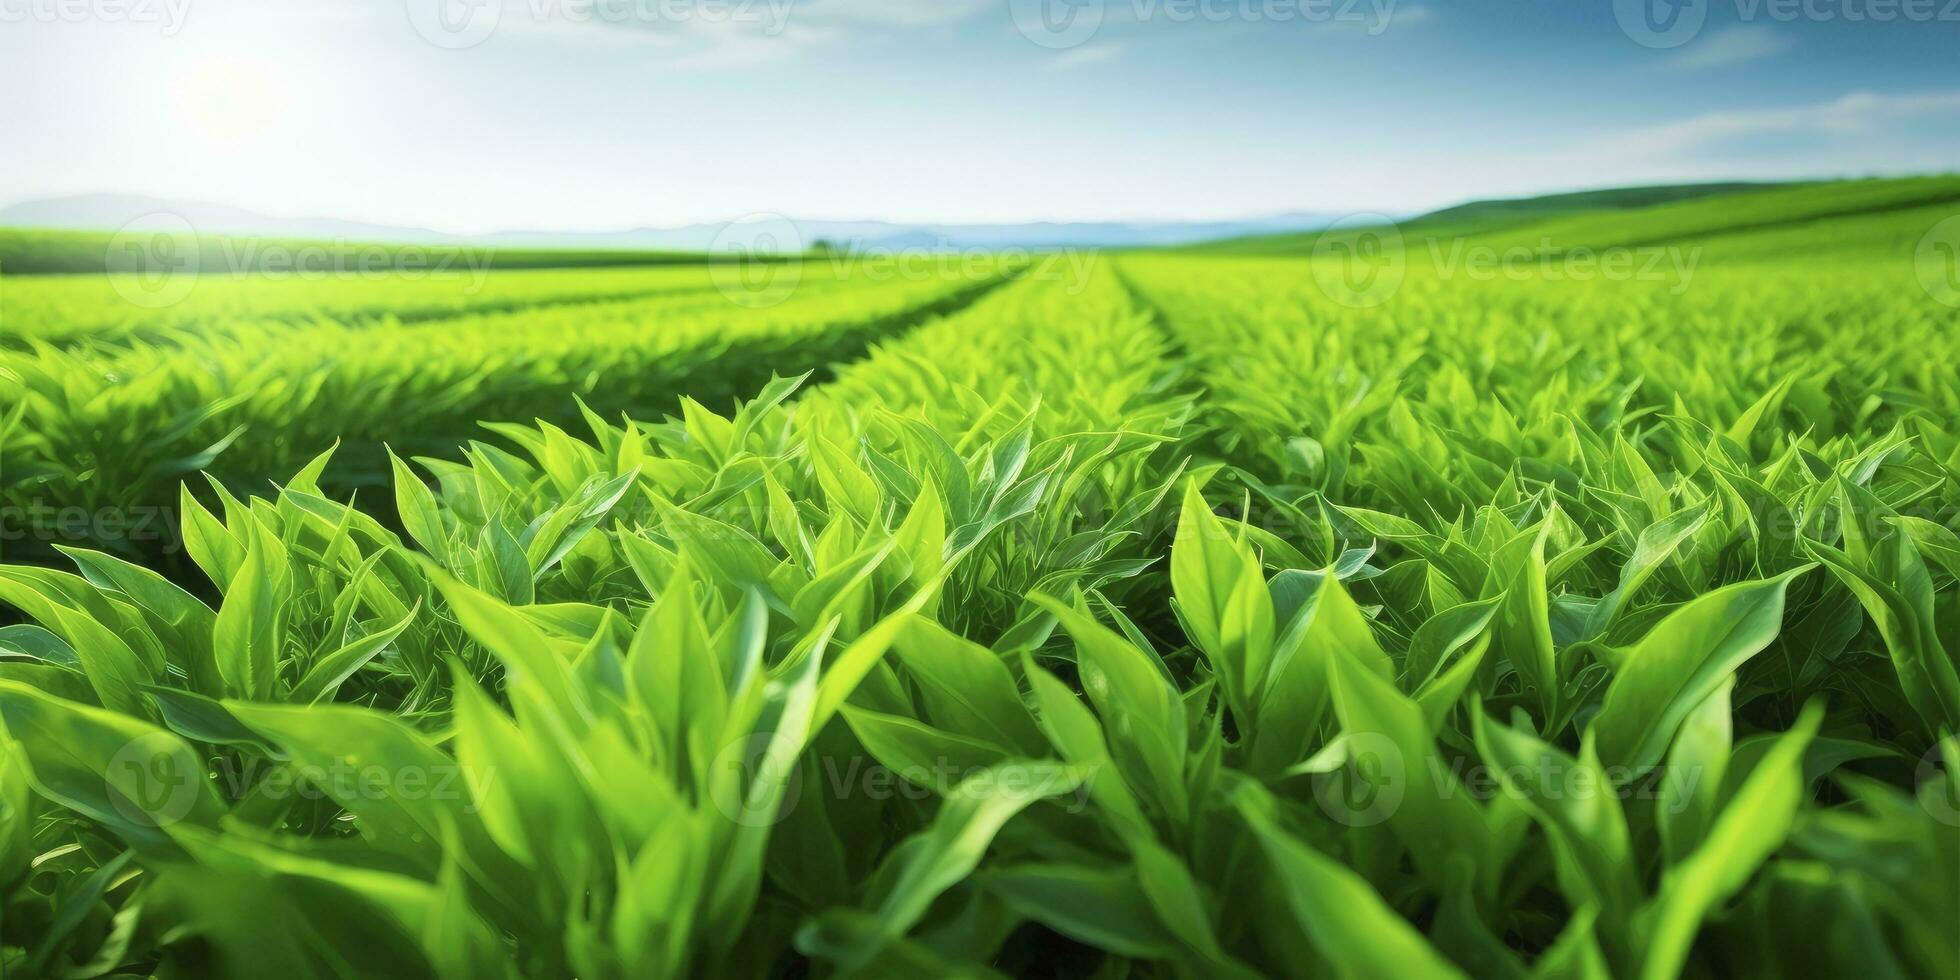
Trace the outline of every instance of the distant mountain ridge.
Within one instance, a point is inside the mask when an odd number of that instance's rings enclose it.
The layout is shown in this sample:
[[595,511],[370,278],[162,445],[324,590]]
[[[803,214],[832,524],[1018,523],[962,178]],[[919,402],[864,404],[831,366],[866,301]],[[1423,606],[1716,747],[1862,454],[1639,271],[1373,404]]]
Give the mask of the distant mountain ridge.
[[[1429,231],[1482,232],[1569,216],[1623,212],[1759,191],[1807,186],[1810,182],[1749,182],[1731,181],[1615,187],[1514,198],[1480,199],[1395,220],[1403,232]],[[1224,237],[1194,246],[1194,250],[1220,254],[1259,255],[1303,254],[1310,251],[1327,227]]]
[[1147,222],[1061,222],[970,224],[780,219],[694,224],[668,228],[642,227],[613,232],[566,232],[515,230],[482,235],[454,235],[423,228],[391,226],[327,218],[279,218],[221,204],[122,194],[89,194],[24,202],[0,208],[0,227],[85,231],[113,231],[146,216],[163,212],[180,217],[199,233],[302,239],[323,239],[383,243],[460,244],[522,248],[605,249],[700,253],[752,232],[775,231],[777,241],[800,239],[805,247],[822,240],[834,246],[879,249],[917,249],[1102,247],[1107,248],[1171,246],[1235,237],[1318,230],[1340,218],[1332,213],[1294,212],[1234,221]]

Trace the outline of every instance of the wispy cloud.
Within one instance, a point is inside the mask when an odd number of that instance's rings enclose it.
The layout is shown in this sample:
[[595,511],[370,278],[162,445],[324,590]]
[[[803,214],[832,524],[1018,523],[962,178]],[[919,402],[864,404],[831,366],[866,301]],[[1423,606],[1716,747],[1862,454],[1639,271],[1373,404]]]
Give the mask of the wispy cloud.
[[1387,16],[1392,27],[1403,27],[1429,23],[1435,19],[1435,12],[1433,8],[1425,5],[1407,5],[1397,7],[1390,4],[1390,11]]
[[820,22],[841,22],[892,27],[914,27],[931,26],[963,20],[987,9],[1005,10],[1002,0],[804,0],[795,4],[793,13],[796,18]]
[[870,30],[902,31],[938,28],[961,21],[996,5],[991,0],[750,0],[720,4],[604,4],[586,0],[499,0],[502,10],[497,34],[535,40],[642,45],[672,52],[666,67],[697,69],[747,67],[787,58],[807,49],[837,44]]
[[1068,70],[1110,61],[1120,55],[1125,47],[1124,43],[1113,41],[1089,44],[1065,51],[1047,63],[1048,70]]
[[609,4],[583,0],[495,0],[499,9],[491,41],[570,46],[631,46],[659,51],[662,56],[651,64],[658,67],[698,69],[747,67],[787,58],[806,48],[830,43],[845,34],[838,27],[819,24],[798,25],[795,0],[759,0],[745,4]]
[[1752,24],[1725,29],[1711,34],[1690,44],[1668,61],[1669,67],[1680,70],[1696,70],[1731,66],[1757,61],[1787,51],[1795,46],[1795,40],[1768,25]]
[[1613,138],[1601,149],[1636,157],[1677,158],[1719,154],[1732,156],[1779,152],[1780,148],[1802,143],[1841,145],[1878,134],[1905,135],[1927,132],[1957,132],[1948,125],[1960,126],[1960,90],[1885,94],[1856,91],[1827,102],[1791,107],[1709,113],[1674,122],[1630,130]]

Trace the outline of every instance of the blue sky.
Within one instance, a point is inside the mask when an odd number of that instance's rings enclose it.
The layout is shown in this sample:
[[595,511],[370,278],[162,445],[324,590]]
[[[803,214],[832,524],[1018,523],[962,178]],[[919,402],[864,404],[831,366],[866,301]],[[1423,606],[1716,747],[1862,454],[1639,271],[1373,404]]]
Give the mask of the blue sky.
[[469,233],[516,227],[589,230],[727,220],[762,211],[825,219],[980,221],[1231,218],[1291,210],[1407,212],[1474,198],[1640,182],[1960,170],[1960,0],[1687,0],[1670,22],[1671,0],[1445,3],[1440,0],[314,0],[0,0],[0,139],[0,202],[103,190],[209,200],[280,215],[348,218]]

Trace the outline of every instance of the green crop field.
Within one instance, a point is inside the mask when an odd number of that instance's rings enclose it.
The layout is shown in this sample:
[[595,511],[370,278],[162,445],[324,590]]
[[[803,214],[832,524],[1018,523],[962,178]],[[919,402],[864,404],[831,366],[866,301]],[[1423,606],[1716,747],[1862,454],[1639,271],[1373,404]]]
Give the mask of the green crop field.
[[1256,976],[1582,978],[1960,975],[1960,603],[1960,177],[1644,189],[1464,207],[1413,220],[1172,250],[925,260],[888,268],[819,255],[736,263],[537,253],[440,276],[94,272],[95,239],[20,232],[0,240],[0,977]]

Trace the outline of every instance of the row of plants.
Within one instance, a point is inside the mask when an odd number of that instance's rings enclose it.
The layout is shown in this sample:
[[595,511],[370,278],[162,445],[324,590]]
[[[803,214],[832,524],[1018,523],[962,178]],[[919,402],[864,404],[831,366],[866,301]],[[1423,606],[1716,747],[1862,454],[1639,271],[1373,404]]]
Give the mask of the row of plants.
[[1681,294],[1637,285],[1414,283],[1376,312],[1327,304],[1299,264],[1135,258],[1078,285],[1024,279],[875,349],[822,386],[778,378],[725,417],[690,398],[662,421],[495,424],[459,458],[391,459],[392,499],[365,512],[322,490],[323,456],[264,497],[182,498],[185,546],[208,582],[193,589],[100,552],[72,551],[76,571],[0,569],[0,597],[33,621],[0,630],[0,958],[18,975],[684,975],[1703,976],[1790,971],[1946,976],[1960,952],[1960,811],[1950,779],[1960,725],[1960,455],[1948,321],[1822,275],[1795,298],[1739,278]]
[[[695,290],[647,299],[535,307],[392,328],[324,320],[182,336],[167,345],[132,344],[110,352],[39,348],[0,359],[0,519],[8,552],[30,558],[56,543],[105,545],[130,558],[177,546],[152,520],[137,535],[135,517],[172,513],[180,479],[203,470],[243,493],[267,486],[338,441],[342,449],[322,479],[336,492],[387,485],[386,445],[408,453],[448,454],[481,430],[479,421],[577,420],[579,403],[608,415],[669,410],[683,393],[721,403],[754,392],[776,371],[804,371],[853,357],[869,343],[964,304],[998,279],[949,277],[889,282],[812,280],[779,297],[764,281],[749,292]],[[735,302],[746,295],[768,300],[759,304]]]
[[[324,457],[286,482],[277,497],[204,509],[186,492],[186,546],[223,598],[214,609],[156,575],[98,552],[75,552],[82,575],[9,567],[5,596],[41,625],[9,628],[8,645],[37,654],[0,667],[9,729],[37,788],[55,789],[68,762],[71,789],[14,810],[40,863],[0,922],[11,939],[68,918],[77,922],[14,966],[56,973],[105,956],[243,973],[268,968],[320,971],[665,975],[709,967],[761,972],[790,949],[797,903],[847,883],[814,866],[788,886],[763,872],[797,857],[770,844],[787,816],[798,834],[832,834],[816,792],[800,816],[774,807],[816,739],[850,745],[849,726],[829,724],[866,679],[888,694],[900,678],[880,657],[895,644],[977,651],[922,614],[1000,631],[1024,617],[994,600],[1045,579],[1096,585],[1134,575],[1140,566],[1074,540],[1091,526],[1115,540],[1170,489],[1135,482],[1176,421],[1141,384],[1133,417],[1154,431],[1099,428],[1116,420],[1003,402],[944,432],[920,418],[981,397],[967,385],[939,387],[930,405],[907,397],[931,350],[983,323],[999,324],[991,389],[1065,373],[1063,348],[1026,349],[1065,312],[1101,320],[1092,336],[1141,379],[1163,369],[1157,351],[1134,342],[1150,330],[1105,279],[1100,310],[1047,283],[1019,283],[853,368],[842,382],[790,406],[798,380],[779,381],[727,419],[689,399],[671,423],[620,427],[588,414],[584,441],[550,425],[496,427],[516,451],[474,443],[465,462],[421,461],[434,483],[396,463],[397,510],[405,538],[317,490]],[[367,802],[321,795],[356,760],[430,780],[482,766],[485,779],[467,795],[389,793]],[[440,938],[399,917],[398,888],[433,897],[446,878],[460,934]],[[1048,504],[1090,483],[1139,500],[1090,524]],[[860,864],[892,850],[875,820],[850,827]],[[266,725],[275,712],[319,738],[298,754]],[[925,823],[920,800],[848,800]],[[271,903],[296,902],[282,938],[267,938]],[[386,877],[356,888],[332,852]],[[94,624],[134,644],[97,657]],[[919,882],[906,901],[929,903],[940,886]],[[286,877],[309,862],[318,880]],[[527,758],[501,758],[517,739]]]
[[330,266],[315,272],[294,271],[289,275],[200,275],[162,270],[152,274],[7,276],[0,298],[0,325],[6,329],[1,347],[27,351],[38,344],[115,354],[135,343],[157,346],[322,322],[380,327],[559,305],[601,303],[711,290],[733,272],[704,264],[684,266],[510,271],[470,266],[446,253],[423,271],[387,265],[377,269]]
[[[1188,582],[1239,564],[1250,596],[1255,554],[1269,567],[1341,568],[1343,547],[1370,549],[1347,583],[1388,659],[1374,661],[1410,700],[1334,735],[1319,727],[1308,764],[1292,743],[1269,764],[1301,776],[1373,759],[1375,789],[1394,788],[1400,807],[1348,809],[1363,824],[1379,818],[1408,848],[1384,865],[1367,833],[1346,830],[1322,847],[1363,872],[1460,967],[1517,976],[1519,948],[1556,955],[1588,929],[1588,975],[1845,971],[1943,975],[1960,958],[1960,821],[1948,776],[1960,727],[1960,442],[1955,311],[1898,288],[1900,265],[1711,268],[1686,291],[1620,281],[1466,283],[1412,275],[1394,301],[1367,309],[1313,301],[1314,275],[1255,294],[1244,282],[1276,278],[1280,264],[1133,259],[1124,267],[1188,351],[1205,386],[1202,442],[1246,488],[1244,545],[1191,569]],[[1218,624],[1188,634],[1196,645],[1246,657],[1255,677],[1287,623],[1222,601],[1212,589]],[[1530,872],[1512,854],[1521,814],[1537,825]],[[1232,718],[1257,717],[1253,746],[1272,736],[1250,689]],[[1337,715],[1350,683],[1337,672],[1317,693]]]

